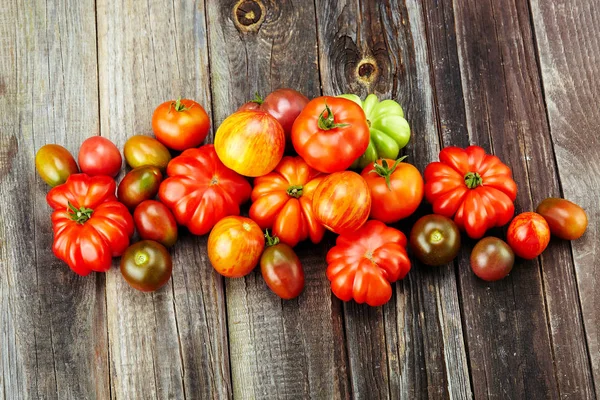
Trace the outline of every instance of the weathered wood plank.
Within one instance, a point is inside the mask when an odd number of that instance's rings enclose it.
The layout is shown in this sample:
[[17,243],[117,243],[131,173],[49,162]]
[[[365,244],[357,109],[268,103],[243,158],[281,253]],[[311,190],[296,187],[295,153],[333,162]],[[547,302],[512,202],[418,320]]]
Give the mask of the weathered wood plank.
[[[595,386],[596,397],[600,399],[600,282],[598,277],[600,273],[600,208],[598,202],[600,187],[599,147],[600,115],[598,104],[600,97],[600,49],[598,28],[600,19],[600,8],[595,0],[583,0],[545,2],[530,0],[550,129],[563,195],[585,208],[588,214],[589,224],[586,236],[571,243],[587,342],[587,348],[591,361]],[[551,327],[564,333],[568,326],[565,321],[564,327]],[[563,268],[571,267],[569,262]],[[557,307],[561,306],[558,298]]]
[[[174,264],[173,278],[167,286],[152,294],[138,293],[127,285],[116,268],[107,275],[108,319],[113,398],[226,398],[231,396],[223,283],[221,277],[214,272],[206,257],[206,240],[184,232],[172,252]],[[155,1],[141,3],[133,1],[97,0],[100,89],[101,133],[121,147],[130,135],[151,132],[151,118],[154,108],[164,101],[182,96],[196,99],[210,112],[210,99],[207,44],[203,3],[190,0],[181,2]]]
[[[357,398],[470,398],[470,386],[462,330],[454,270],[452,266],[433,271],[415,262],[408,278],[396,285],[395,301],[378,310],[348,302],[344,308],[348,350],[353,391]],[[435,123],[435,113],[422,10],[419,1],[338,2],[317,0],[319,33],[321,77],[325,94],[355,92],[364,96],[373,92],[386,98],[396,99],[402,104],[413,131],[411,142],[405,153],[409,155],[408,160],[422,170],[428,162],[436,157],[439,150],[438,130]]]
[[35,150],[47,143],[60,143],[76,155],[80,143],[86,136],[98,133],[98,106],[94,1],[17,1],[3,2],[0,17],[0,195],[2,199],[0,217],[0,398],[8,399],[109,397],[108,353],[104,277],[101,273],[79,278],[51,252],[52,236],[49,208],[44,201],[49,187],[36,175],[34,162]]
[[[258,269],[244,279],[226,279],[226,288],[231,364],[234,394],[236,398],[284,398],[288,397],[345,398],[349,396],[340,303],[332,298],[328,282],[324,275],[326,247],[302,244],[296,249],[303,264],[306,280],[305,292],[296,300],[282,301],[267,288]],[[264,95],[278,87],[292,87],[311,97],[320,95],[317,61],[317,46],[314,9],[312,3],[299,6],[293,1],[207,1],[214,119],[217,125],[257,91]]]

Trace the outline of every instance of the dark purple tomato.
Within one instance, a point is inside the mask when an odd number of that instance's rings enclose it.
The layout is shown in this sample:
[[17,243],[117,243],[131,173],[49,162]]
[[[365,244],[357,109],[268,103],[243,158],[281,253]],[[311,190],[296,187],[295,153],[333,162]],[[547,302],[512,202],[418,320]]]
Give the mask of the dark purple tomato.
[[457,255],[459,251],[461,242],[459,229],[455,223],[450,219],[440,215],[432,214],[424,216],[417,220],[412,229],[410,235],[410,246],[414,255],[423,263],[430,266],[440,266],[451,262]]
[[499,238],[493,237],[487,237],[480,240],[473,249],[470,258],[470,262],[473,272],[480,278],[486,281],[496,281],[502,279],[508,275],[512,269],[514,264],[514,253],[508,244]]
[[128,247],[124,254],[121,256],[120,269],[122,274],[127,283],[134,288],[141,291],[148,292],[154,291],[165,285],[171,277],[172,269],[172,262],[171,257],[168,251],[164,246],[157,242],[148,240],[143,240]]
[[142,166],[131,171],[123,178],[119,185],[117,192],[117,196],[120,202],[121,202],[130,209],[134,209],[138,205],[145,200],[153,199],[158,192],[160,184],[162,180],[162,174],[158,168],[153,166]]

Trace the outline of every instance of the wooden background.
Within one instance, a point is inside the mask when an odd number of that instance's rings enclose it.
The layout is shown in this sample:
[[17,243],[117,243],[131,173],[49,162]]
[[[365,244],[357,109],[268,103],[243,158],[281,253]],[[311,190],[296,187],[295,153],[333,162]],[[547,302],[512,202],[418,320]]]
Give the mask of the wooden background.
[[[600,3],[596,0],[255,0],[237,1],[199,0],[2,0],[0,12],[0,399],[292,398],[439,399],[596,399],[600,398],[600,207]],[[173,252],[175,266],[171,283],[152,295],[129,289],[116,267],[107,273],[78,277],[52,255],[50,213],[44,197],[48,189],[34,171],[34,152],[45,143],[62,143],[75,155],[81,142],[90,135],[104,135],[121,147],[130,135],[151,132],[151,113],[160,102],[181,96],[197,99],[208,111],[214,127],[257,91],[263,94],[280,87],[294,87],[311,97],[344,92],[373,93],[400,101],[414,132],[405,154],[422,171],[443,146],[479,144],[511,164],[519,189],[517,211],[531,210],[546,196],[565,196],[586,208],[591,222],[585,237],[572,243],[554,240],[540,259],[517,263],[509,278],[491,285],[477,279],[468,268],[469,240],[454,264],[433,270],[415,263],[408,277],[397,284],[392,301],[379,309],[343,303],[332,297],[324,272],[324,258],[333,236],[321,246],[300,245],[299,249],[307,277],[305,293],[297,300],[284,302],[269,291],[257,272],[243,279],[223,279],[213,271],[206,257],[206,237],[183,235]]]

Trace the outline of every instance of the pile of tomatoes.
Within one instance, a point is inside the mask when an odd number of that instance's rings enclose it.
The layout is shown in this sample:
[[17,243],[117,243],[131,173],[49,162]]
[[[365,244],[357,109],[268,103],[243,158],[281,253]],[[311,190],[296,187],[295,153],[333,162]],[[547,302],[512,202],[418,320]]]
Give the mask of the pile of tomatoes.
[[[293,249],[301,241],[321,242],[327,229],[339,235],[327,255],[327,275],[333,292],[339,299],[377,306],[388,302],[392,295],[392,283],[406,276],[411,267],[407,246],[423,264],[435,266],[451,263],[460,249],[461,231],[478,240],[491,228],[508,224],[507,243],[496,237],[484,237],[472,251],[471,264],[476,276],[489,281],[503,278],[511,271],[515,255],[525,258],[536,258],[548,244],[550,233],[565,239],[577,239],[587,228],[587,214],[578,206],[564,199],[548,199],[541,203],[536,213],[523,213],[513,219],[517,187],[508,166],[476,145],[467,148],[447,147],[440,152],[440,161],[430,163],[422,174],[398,155],[410,138],[410,128],[399,103],[370,95],[362,101],[357,95],[325,96],[310,100],[292,89],[278,89],[263,99],[257,96],[223,121],[216,131],[214,144],[201,145],[209,131],[209,118],[202,106],[191,100],[166,101],[153,113],[152,126],[156,138],[140,135],[129,138],[122,151],[131,169],[116,186],[115,178],[121,170],[122,156],[118,148],[105,137],[92,137],[83,142],[78,155],[79,166],[67,150],[56,144],[43,146],[36,155],[36,167],[43,180],[53,187],[46,198],[53,211],[54,253],[79,275],[109,270],[112,257],[121,256],[120,269],[125,280],[136,289],[150,292],[163,286],[171,277],[172,263],[168,249],[177,242],[179,225],[196,235],[208,235],[208,258],[217,272],[230,279],[247,275],[259,264],[267,286],[284,300],[297,297],[304,289],[304,275],[301,262]],[[388,225],[413,215],[425,197],[432,204],[434,213],[417,219],[408,238],[399,230]],[[250,201],[248,217],[241,216],[241,205]],[[129,245],[136,230],[141,240]]]

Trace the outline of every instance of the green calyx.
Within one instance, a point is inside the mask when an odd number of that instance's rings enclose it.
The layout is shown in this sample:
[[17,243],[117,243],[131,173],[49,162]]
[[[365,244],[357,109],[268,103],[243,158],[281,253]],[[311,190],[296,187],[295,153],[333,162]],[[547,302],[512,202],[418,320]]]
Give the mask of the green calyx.
[[481,185],[482,185],[483,181],[479,173],[468,172],[464,177],[464,181],[466,185],[469,189],[473,189]]
[[169,107],[169,113],[172,107],[173,108],[175,109],[175,111],[180,112],[186,111],[192,108],[194,106],[186,107],[181,101],[181,97],[179,97],[176,101],[172,102],[171,103]]
[[301,185],[292,185],[287,188],[286,193],[290,196],[296,198],[300,198],[303,194],[303,186]]
[[396,160],[394,164],[390,167],[385,159],[381,160],[381,165],[374,161],[373,166],[375,168],[368,173],[375,173],[381,177],[384,178],[387,186],[390,191],[392,190],[391,185],[391,176],[399,164],[408,156],[404,156]]
[[277,236],[273,236],[269,235],[268,229],[267,229],[264,236],[265,238],[265,243],[266,247],[270,247],[279,244],[280,242],[279,238]]
[[72,220],[79,224],[84,224],[87,220],[91,218],[93,211],[92,209],[84,207],[77,209],[69,201],[68,205],[69,211],[69,215]]
[[[345,127],[351,125],[344,123],[335,123],[334,115],[332,111],[329,106],[325,102],[325,108],[319,116],[318,121],[318,125],[319,129],[324,130],[330,130],[336,128]],[[327,116],[324,115],[327,114]]]
[[258,92],[255,92],[254,99],[250,101],[259,105],[262,105],[264,101],[262,97],[260,96]]

